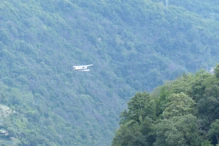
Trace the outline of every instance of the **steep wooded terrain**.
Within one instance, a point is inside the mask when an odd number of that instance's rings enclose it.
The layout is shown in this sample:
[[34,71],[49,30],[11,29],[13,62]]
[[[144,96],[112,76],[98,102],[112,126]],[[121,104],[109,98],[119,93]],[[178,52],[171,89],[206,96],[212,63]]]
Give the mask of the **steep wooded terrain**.
[[[12,111],[1,123],[1,138],[0,143],[7,145],[67,145],[77,145],[102,146],[110,144],[115,130],[118,126],[119,114],[126,106],[126,102],[138,91],[150,91],[167,80],[171,80],[186,72],[193,72],[201,68],[210,69],[219,59],[219,53],[217,49],[219,45],[218,37],[219,31],[219,24],[216,17],[218,3],[213,3],[206,1],[204,6],[212,6],[215,18],[210,18],[200,13],[202,5],[194,0],[198,9],[190,9],[184,6],[189,2],[169,3],[168,8],[163,1],[139,0],[48,0],[31,0],[27,1],[21,0],[3,0],[0,4],[0,102]],[[90,72],[73,72],[72,65],[94,63]],[[212,11],[206,8],[206,13]]]
[[113,141],[113,146],[176,146],[214,146],[219,144],[219,116],[218,112],[219,108],[219,100],[218,96],[219,92],[219,66],[218,64],[213,75],[202,70],[193,75],[189,74],[185,74],[179,78],[155,89],[151,94],[145,92],[136,94],[128,103],[128,109],[121,113],[120,126]]

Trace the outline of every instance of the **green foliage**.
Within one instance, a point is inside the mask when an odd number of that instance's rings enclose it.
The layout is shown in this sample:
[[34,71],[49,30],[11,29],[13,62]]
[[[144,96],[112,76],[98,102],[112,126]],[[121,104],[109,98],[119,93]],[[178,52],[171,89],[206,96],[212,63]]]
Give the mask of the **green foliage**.
[[219,143],[219,119],[216,119],[215,121],[211,123],[209,133],[208,133],[210,138],[215,137],[218,145]]
[[219,64],[217,64],[216,68],[214,70],[215,75],[218,79],[219,77]]
[[[212,75],[204,71],[200,71],[193,75],[184,75],[173,81],[169,82],[153,91],[152,93],[148,95],[147,107],[151,107],[148,105],[153,105],[154,109],[153,111],[145,110],[140,114],[146,117],[154,117],[150,119],[150,127],[146,127],[147,129],[143,135],[142,132],[145,127],[130,127],[135,120],[136,122],[136,117],[132,116],[127,113],[134,113],[134,111],[138,111],[138,107],[139,108],[143,102],[134,102],[141,93],[137,93],[131,100],[128,104],[129,112],[125,111],[121,114],[126,116],[121,118],[120,128],[118,129],[113,141],[112,145],[127,145],[134,146],[133,140],[129,136],[134,133],[141,133],[141,135],[135,135],[135,140],[139,138],[142,145],[169,146],[173,146],[177,145],[182,146],[189,145],[193,146],[200,145],[215,145],[219,144],[219,122],[218,117],[219,119],[218,109],[219,105],[218,96],[219,92],[218,87],[218,79],[215,75],[216,73]],[[141,138],[142,135],[148,136],[147,139],[142,140]],[[153,140],[149,142],[149,137],[149,135],[153,137]],[[126,138],[125,143],[124,142],[124,138]]]
[[150,102],[150,97],[148,93],[144,92],[145,93],[137,93],[131,100],[128,104],[128,111],[125,110],[121,115],[121,120],[120,125],[121,123],[121,128],[116,132],[116,136],[113,142],[113,145],[117,146],[124,145],[130,146],[134,145],[138,146],[147,145],[151,145],[154,139],[153,136],[152,130],[153,120],[155,117],[155,108],[152,102]]
[[184,93],[181,93],[177,94],[173,94],[169,97],[168,97],[167,101],[168,99],[168,104],[165,106],[167,106],[163,112],[162,115],[163,118],[168,118],[176,116],[181,116],[186,115],[192,113],[194,113],[194,108],[195,102],[189,97]]
[[148,113],[150,113],[151,116],[148,118],[154,118],[155,110],[155,106],[154,108],[153,103],[150,102],[150,98],[148,93],[144,92],[145,93],[137,93],[131,100],[128,104],[128,111],[125,110],[121,115],[122,121],[121,119],[121,123],[125,123],[127,119],[128,120],[133,120],[139,123],[146,117],[149,115]]
[[[5,145],[89,145],[100,146],[109,145],[118,122],[119,114],[125,107],[124,105],[132,94],[138,91],[150,91],[167,80],[171,80],[188,71],[195,71],[201,67],[208,69],[217,61],[219,44],[218,39],[219,30],[217,9],[218,3],[210,0],[201,3],[197,0],[193,3],[189,1],[171,1],[168,8],[161,0],[154,1],[150,0],[69,0],[32,0],[26,1],[22,0],[10,1],[3,0],[0,4],[0,98],[1,103],[7,106],[16,112],[5,119],[1,126],[9,132],[9,136],[3,137]],[[152,128],[161,118],[166,116],[171,119],[175,115],[179,115],[180,111],[184,111],[183,117],[189,114],[204,113],[195,115],[204,127],[199,128],[205,132],[209,130],[209,125],[218,118],[217,79],[210,75],[206,74],[194,76],[188,75],[162,88],[155,98],[147,93],[139,93],[128,105],[128,110],[122,113],[121,122],[125,130],[120,130],[120,135],[129,131],[129,135],[124,135],[124,137],[131,140],[122,143],[134,145],[151,145],[156,141],[155,137],[156,133]],[[171,113],[171,109],[178,109],[169,100],[170,96],[182,94],[188,99],[192,98],[196,104],[194,108],[192,99],[187,101],[188,107],[180,99],[181,108],[175,113]],[[93,69],[89,72],[72,72],[72,65],[94,63]],[[212,8],[215,18],[206,17]],[[203,13],[199,13],[203,8],[203,3],[206,9]],[[130,132],[128,127],[133,127]],[[208,81],[204,79],[208,76]]]
[[197,124],[197,118],[194,116],[190,114],[182,116],[176,116],[172,118],[168,119],[164,119],[159,122],[159,123],[155,125],[156,136],[156,140],[154,144],[154,145],[159,146],[163,146],[168,145],[172,146],[177,145],[183,146],[184,145],[200,145],[200,141]]

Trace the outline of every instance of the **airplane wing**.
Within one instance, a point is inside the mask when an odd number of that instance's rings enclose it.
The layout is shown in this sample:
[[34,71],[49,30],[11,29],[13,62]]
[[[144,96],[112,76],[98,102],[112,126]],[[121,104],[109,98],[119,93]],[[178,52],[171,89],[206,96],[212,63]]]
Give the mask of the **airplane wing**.
[[88,67],[89,66],[93,66],[93,64],[89,64],[87,65],[83,65]]

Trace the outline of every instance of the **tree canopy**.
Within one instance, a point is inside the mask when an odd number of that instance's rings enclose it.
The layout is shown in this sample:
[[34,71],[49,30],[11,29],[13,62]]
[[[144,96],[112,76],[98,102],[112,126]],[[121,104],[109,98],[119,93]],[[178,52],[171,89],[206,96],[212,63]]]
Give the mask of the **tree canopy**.
[[[131,139],[133,144],[150,144],[155,141],[154,125],[159,124],[153,122],[157,117],[166,118],[161,124],[173,123],[171,134],[158,133],[162,143],[162,136],[170,136],[172,143],[182,135],[187,138],[180,139],[183,144],[188,143],[187,133],[182,132],[174,136],[174,132],[180,131],[179,123],[186,124],[185,119],[190,119],[188,126],[195,127],[200,125],[191,124],[200,119],[195,115],[198,111],[203,120],[203,129],[207,129],[212,122],[216,122],[211,126],[216,127],[217,96],[218,87],[214,77],[210,77],[206,80],[207,73],[193,78],[185,73],[194,72],[200,69],[210,70],[219,59],[219,45],[218,36],[219,32],[218,13],[218,2],[211,0],[201,2],[197,0],[174,1],[169,0],[168,7],[163,0],[47,0],[2,0],[0,5],[0,99],[2,107],[6,106],[10,114],[3,113],[0,122],[0,145],[66,145],[105,146],[110,144],[114,134],[114,130],[119,126],[119,113],[125,109],[130,97],[136,94],[136,98],[129,102],[128,107],[134,110],[123,112],[121,123],[130,133],[126,138]],[[171,85],[170,84],[160,89],[160,98],[151,99],[151,93],[140,93],[144,91],[151,92],[154,88],[178,77],[183,74],[192,81],[182,79]],[[94,63],[90,72],[72,72],[72,65]],[[213,130],[209,135],[215,142],[217,137]],[[174,105],[177,101],[181,104],[179,107]],[[141,102],[145,103],[138,108],[137,107]],[[176,116],[180,116],[180,120],[176,121]],[[148,115],[145,110],[154,114]],[[175,96],[176,100],[169,102]],[[119,133],[126,133],[122,129]],[[196,142],[191,140],[192,144]],[[173,90],[169,90],[173,86]],[[132,127],[131,131],[128,127]]]
[[[215,145],[219,144],[219,119],[218,108],[219,99],[217,94],[219,93],[218,86],[218,78],[216,72],[219,68],[218,64],[215,69],[215,74],[211,74],[205,71],[200,71],[195,74],[187,74],[180,77],[155,89],[151,94],[145,93],[138,93],[132,98],[128,104],[128,109],[121,114],[120,127],[117,131],[112,144],[114,146],[120,146],[127,145],[132,146],[136,145],[143,146],[151,145],[160,146],[176,146],[174,145],[182,146],[189,145],[187,146],[208,145]],[[141,101],[147,100],[147,102],[138,102],[137,97],[142,94]],[[140,117],[141,121],[140,123],[136,117]],[[146,122],[148,127],[144,127]],[[142,110],[138,109],[143,106]],[[148,110],[154,107],[153,110]]]

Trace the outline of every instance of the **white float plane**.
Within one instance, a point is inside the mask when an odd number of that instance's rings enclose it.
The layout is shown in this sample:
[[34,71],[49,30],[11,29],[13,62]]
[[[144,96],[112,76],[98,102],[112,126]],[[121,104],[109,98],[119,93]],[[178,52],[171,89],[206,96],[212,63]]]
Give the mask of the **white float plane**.
[[90,66],[93,66],[93,64],[89,64],[87,65],[83,65],[73,66],[73,70],[82,71],[89,71],[91,70],[87,68]]

